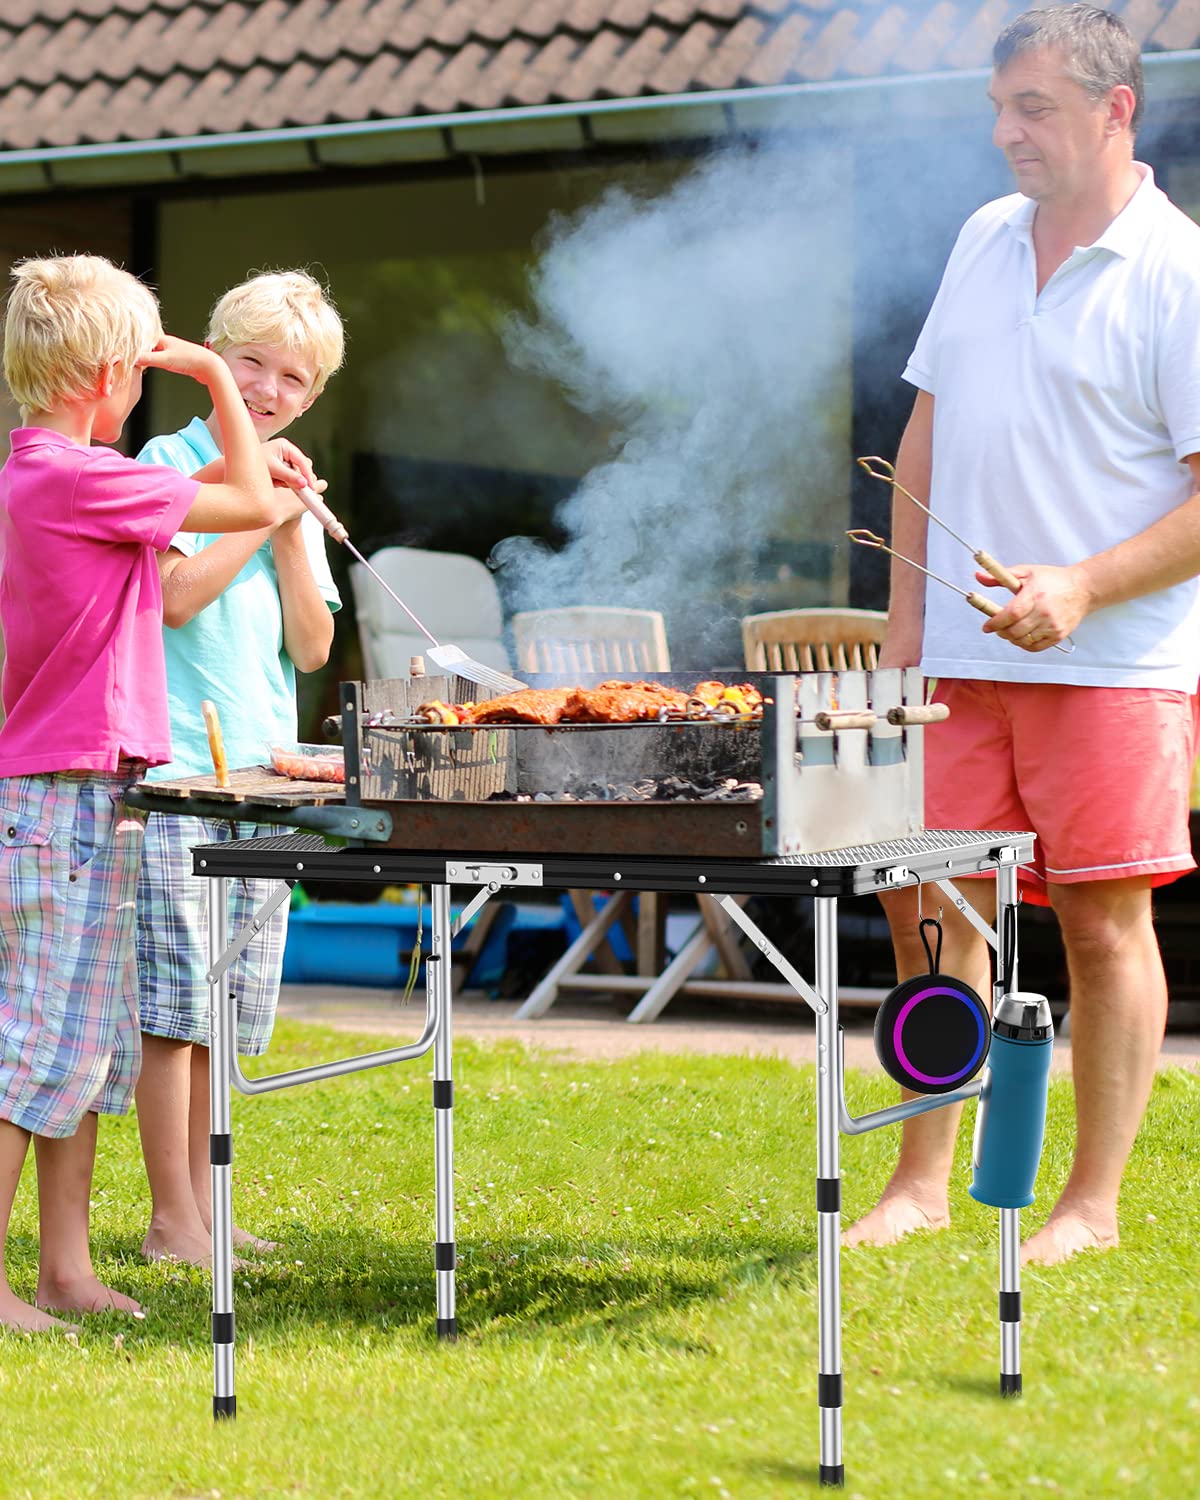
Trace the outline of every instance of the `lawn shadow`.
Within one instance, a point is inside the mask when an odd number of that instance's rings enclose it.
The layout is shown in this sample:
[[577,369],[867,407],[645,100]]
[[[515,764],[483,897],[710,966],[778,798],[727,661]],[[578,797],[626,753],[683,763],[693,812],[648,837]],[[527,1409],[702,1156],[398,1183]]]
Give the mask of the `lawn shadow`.
[[819,1463],[804,1464],[765,1458],[746,1460],[737,1466],[750,1478],[770,1480],[786,1486],[806,1485],[815,1488],[821,1488]]
[[[742,1288],[785,1284],[808,1288],[816,1284],[816,1258],[809,1241],[779,1237],[719,1241],[710,1236],[629,1244],[628,1253],[584,1254],[580,1237],[458,1240],[457,1317],[461,1337],[518,1340],[544,1336],[548,1330],[583,1343],[605,1337],[690,1353],[710,1353],[706,1342],[653,1326],[662,1316],[697,1303],[718,1301]],[[239,1334],[261,1339],[307,1329],[362,1327],[383,1331],[407,1327],[433,1330],[435,1315],[433,1247],[430,1243],[389,1244],[383,1257],[380,1243],[357,1234],[321,1231],[292,1246],[304,1259],[276,1256],[257,1259],[235,1274],[234,1300]],[[196,1268],[152,1266],[128,1257],[124,1240],[104,1248],[117,1252],[117,1261],[105,1259],[104,1273],[146,1306],[147,1322],[138,1325],[139,1342],[202,1344],[209,1342],[209,1274]]]
[[987,1398],[993,1398],[997,1401],[1007,1399],[1001,1396],[999,1375],[998,1371],[994,1373],[954,1373],[950,1372],[921,1376],[923,1383],[937,1387],[956,1394]]

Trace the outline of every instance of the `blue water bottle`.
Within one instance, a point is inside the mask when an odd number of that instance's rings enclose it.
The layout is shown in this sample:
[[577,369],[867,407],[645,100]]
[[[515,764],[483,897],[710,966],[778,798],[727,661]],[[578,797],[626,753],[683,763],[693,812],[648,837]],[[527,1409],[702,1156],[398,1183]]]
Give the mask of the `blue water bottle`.
[[979,1100],[973,1150],[973,1179],[969,1192],[977,1201],[999,1208],[1016,1209],[1031,1205],[1044,1136],[1048,1082],[1053,1046],[1053,1026],[1047,999],[1037,993],[1017,992],[1004,995],[995,1008],[991,1045]]

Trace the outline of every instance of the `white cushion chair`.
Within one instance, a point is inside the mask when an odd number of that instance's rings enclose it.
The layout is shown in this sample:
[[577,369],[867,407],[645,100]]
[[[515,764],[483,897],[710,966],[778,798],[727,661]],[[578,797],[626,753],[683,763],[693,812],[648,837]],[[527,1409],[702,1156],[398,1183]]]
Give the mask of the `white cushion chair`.
[[[494,576],[480,560],[466,555],[403,547],[385,547],[370,557],[371,564],[442,644],[457,644],[473,659],[506,672],[512,667],[502,640],[503,615]],[[376,679],[407,677],[411,658],[422,654],[428,642],[361,564],[352,565],[351,575],[366,677]]]

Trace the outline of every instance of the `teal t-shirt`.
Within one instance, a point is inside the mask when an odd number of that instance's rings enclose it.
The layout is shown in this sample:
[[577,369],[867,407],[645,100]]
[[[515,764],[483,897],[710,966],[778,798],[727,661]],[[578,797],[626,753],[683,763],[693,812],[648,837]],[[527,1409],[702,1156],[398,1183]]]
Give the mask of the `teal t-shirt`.
[[[163,630],[173,761],[150,770],[149,779],[160,780],[211,772],[212,762],[201,707],[202,700],[212,700],[219,710],[228,764],[232,768],[265,763],[270,745],[294,742],[297,736],[295,668],[284,647],[282,610],[270,541],[263,544],[219,597],[181,628]],[[138,454],[139,461],[169,466],[192,475],[221,455],[204,421],[199,416],[179,432],[154,438]],[[304,514],[300,524],[315,582],[332,612],[342,607],[325,552],[324,532],[313,516]],[[190,558],[217,540],[217,535],[178,533],[170,545]]]

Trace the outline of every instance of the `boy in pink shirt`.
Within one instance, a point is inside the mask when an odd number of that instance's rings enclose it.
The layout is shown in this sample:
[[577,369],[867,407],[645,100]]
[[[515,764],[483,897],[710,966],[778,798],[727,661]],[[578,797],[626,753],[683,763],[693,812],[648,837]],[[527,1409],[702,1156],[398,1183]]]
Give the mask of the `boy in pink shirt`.
[[[70,256],[25,262],[15,269],[5,325],[4,374],[26,424],[11,435],[11,456],[0,473],[0,615],[6,647],[2,688],[6,720],[0,727],[0,1325],[37,1330],[64,1326],[41,1308],[141,1312],[136,1303],[98,1282],[89,1256],[88,1209],[99,1113],[124,1113],[129,1106],[140,1058],[133,923],[142,818],[123,808],[123,792],[146,768],[170,759],[162,638],[162,599],[156,558],[178,530],[250,530],[301,510],[294,494],[274,490],[257,434],[224,362],[208,350],[163,336],[154,295],[132,277],[97,256]],[[224,483],[202,484],[171,469],[142,465],[101,445],[115,442],[140,392],[144,365],[188,375],[209,387],[221,425],[226,459]],[[13,1201],[31,1135],[37,1156],[41,1253],[35,1307],[15,1296],[4,1274],[3,1251]]]

